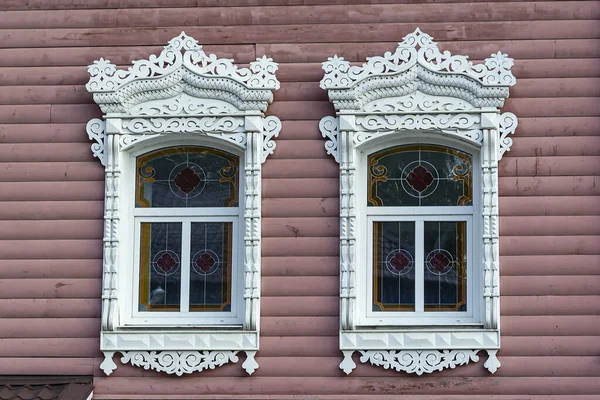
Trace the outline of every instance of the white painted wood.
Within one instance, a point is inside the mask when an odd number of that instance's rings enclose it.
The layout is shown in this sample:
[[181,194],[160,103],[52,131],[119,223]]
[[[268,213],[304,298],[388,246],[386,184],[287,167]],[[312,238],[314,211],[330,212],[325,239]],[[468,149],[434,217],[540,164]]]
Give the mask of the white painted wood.
[[[420,374],[477,361],[477,350],[487,350],[489,357],[485,365],[492,374],[500,365],[495,355],[500,344],[499,317],[498,196],[498,161],[513,143],[509,137],[516,129],[517,119],[512,113],[498,114],[516,80],[511,71],[514,60],[499,52],[486,59],[484,64],[474,65],[464,56],[441,52],[431,37],[418,29],[405,37],[396,50],[383,56],[371,57],[361,66],[352,66],[342,58],[335,56],[323,63],[324,76],[321,82],[336,110],[337,117],[324,117],[319,124],[325,142],[325,149],[340,165],[340,291],[341,314],[340,347],[345,357],[339,367],[348,374],[356,367],[351,355],[356,349],[363,355],[360,361],[383,367]],[[417,301],[415,312],[369,312],[372,292],[372,222],[378,220],[404,220],[416,222],[418,247],[417,293],[423,293],[423,245],[422,240],[423,220],[467,220],[468,278],[467,313],[424,313],[422,300]],[[379,150],[406,144],[435,144],[457,148],[473,155],[473,206],[467,207],[367,207],[365,184],[368,155]]]
[[[238,68],[231,60],[205,54],[198,42],[183,32],[168,43],[160,55],[137,61],[128,70],[118,70],[115,64],[101,58],[89,66],[90,79],[86,87],[105,114],[104,119],[93,119],[86,125],[94,156],[98,157],[106,170],[102,332],[101,350],[106,354],[101,369],[108,375],[117,367],[111,359],[116,351],[122,353],[121,361],[140,367],[179,375],[194,372],[237,361],[237,351],[246,351],[247,358],[242,367],[251,375],[258,367],[254,357],[258,347],[260,300],[260,239],[261,165],[274,151],[281,124],[277,117],[263,115],[273,98],[273,91],[280,87],[276,76],[277,64],[267,57],[258,58],[247,68]],[[239,174],[240,183],[239,208],[157,209],[134,208],[136,156],[170,146],[207,146],[230,152],[240,157]],[[170,221],[183,223],[181,312],[141,312],[137,310],[139,287],[139,250],[140,222]],[[232,306],[229,312],[189,312],[190,239],[191,223],[200,221],[227,221],[233,223],[232,264]]]

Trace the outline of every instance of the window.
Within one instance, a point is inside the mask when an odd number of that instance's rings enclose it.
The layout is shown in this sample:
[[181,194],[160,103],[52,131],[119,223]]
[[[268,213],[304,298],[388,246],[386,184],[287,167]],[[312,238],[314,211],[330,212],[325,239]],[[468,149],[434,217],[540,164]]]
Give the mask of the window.
[[[240,264],[239,239],[240,214],[239,209],[239,156],[207,147],[172,147],[148,153],[138,157],[136,161],[135,194],[135,241],[139,255],[135,255],[137,281],[135,290],[138,307],[132,314],[132,323],[141,324],[160,321],[168,325],[174,321],[196,325],[209,324],[242,324],[240,310],[242,305],[239,288],[243,269]],[[202,313],[200,320],[197,313]]]
[[341,309],[340,348],[345,356],[339,367],[349,374],[356,366],[352,356],[355,351],[361,352],[360,362],[420,375],[477,361],[480,349],[488,352],[485,368],[494,373],[500,365],[496,355],[500,345],[499,315],[499,275],[497,186],[497,162],[512,143],[508,135],[514,132],[518,121],[512,113],[498,114],[515,79],[510,70],[514,61],[502,53],[495,54],[482,65],[472,65],[465,57],[442,53],[430,36],[418,30],[405,37],[394,53],[388,52],[382,57],[372,57],[362,66],[353,66],[337,55],[322,64],[326,74],[321,82],[336,110],[337,117],[324,117],[319,124],[327,150],[340,165],[340,297]]
[[92,119],[87,125],[88,134],[93,141],[92,150],[105,167],[105,227],[103,269],[103,297],[101,349],[106,357],[100,367],[109,376],[117,367],[112,358],[118,351],[122,363],[178,375],[210,369],[238,360],[238,352],[245,352],[246,358],[242,366],[250,375],[259,367],[254,357],[259,348],[260,282],[260,233],[261,165],[274,150],[281,123],[275,116],[263,116],[279,84],[275,76],[277,65],[265,57],[258,59],[247,68],[238,69],[232,61],[205,54],[195,40],[183,32],[168,43],[160,55],[137,61],[127,70],[119,70],[107,60],[101,59],[89,66],[90,80],[86,86],[105,115],[103,119]]
[[471,154],[449,147],[434,145],[405,145],[388,148],[367,155],[366,203],[367,229],[367,283],[368,303],[364,308],[366,312],[361,319],[365,325],[389,325],[391,319],[403,325],[479,323],[478,305],[473,303],[473,274],[470,267],[474,244],[468,245],[473,234],[473,158]]

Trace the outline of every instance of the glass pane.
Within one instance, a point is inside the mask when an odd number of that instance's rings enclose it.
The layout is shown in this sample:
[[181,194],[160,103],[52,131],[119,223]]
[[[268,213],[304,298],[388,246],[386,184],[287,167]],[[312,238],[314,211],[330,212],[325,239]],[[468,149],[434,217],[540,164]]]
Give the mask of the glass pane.
[[182,223],[141,223],[140,278],[140,290],[139,311],[180,311],[181,273]]
[[433,222],[425,221],[424,226],[424,253],[425,257],[424,280],[424,295],[425,311],[467,311],[466,289],[467,269],[466,239],[466,222]]
[[392,148],[370,155],[368,159],[368,206],[461,206],[472,205],[472,158],[469,154],[450,148],[431,145],[420,145],[418,146],[404,146]]
[[190,258],[191,262],[190,285],[190,311],[231,311],[231,279],[232,273],[231,269],[232,241],[232,223],[191,223],[191,251]]
[[239,160],[237,156],[210,148],[188,147],[186,148],[174,148],[164,149],[138,157],[137,161],[136,186],[136,207],[234,207],[238,205],[238,166]]
[[373,253],[373,311],[415,311],[415,306],[415,222],[374,222]]

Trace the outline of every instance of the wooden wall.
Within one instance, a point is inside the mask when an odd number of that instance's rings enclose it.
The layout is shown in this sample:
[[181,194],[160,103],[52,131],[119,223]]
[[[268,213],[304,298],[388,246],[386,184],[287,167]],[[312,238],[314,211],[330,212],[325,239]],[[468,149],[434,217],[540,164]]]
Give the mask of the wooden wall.
[[[600,173],[600,3],[596,1],[555,2],[336,0],[3,0],[0,4],[0,248],[0,374],[94,374],[96,399],[111,399],[260,397],[334,398],[447,399],[587,399],[600,392],[600,209],[598,177]],[[325,154],[317,120],[334,112],[318,83],[322,75],[319,63],[335,53],[355,62],[394,49],[398,40],[418,26],[441,43],[441,48],[479,60],[500,49],[516,59],[514,70],[518,80],[504,109],[520,118],[512,150],[502,159],[500,173],[502,331],[501,368],[491,377],[480,363],[419,377],[360,364],[348,378],[339,370],[338,329],[338,165]],[[100,372],[99,333],[103,198],[103,167],[92,157],[84,123],[101,113],[85,89],[88,64],[102,56],[121,65],[158,53],[163,45],[182,30],[196,38],[209,51],[245,64],[264,53],[280,63],[278,78],[283,82],[268,112],[281,118],[284,123],[275,154],[263,165],[263,295],[260,369],[248,378],[239,363],[181,378],[121,365],[110,378]]]

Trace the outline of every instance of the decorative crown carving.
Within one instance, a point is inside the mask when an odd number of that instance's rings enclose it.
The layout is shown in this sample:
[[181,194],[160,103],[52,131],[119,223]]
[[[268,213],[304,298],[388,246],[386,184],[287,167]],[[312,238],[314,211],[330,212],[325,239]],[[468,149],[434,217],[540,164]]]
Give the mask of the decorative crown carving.
[[508,87],[515,84],[516,80],[511,71],[514,61],[505,54],[499,52],[486,59],[484,63],[475,65],[468,60],[468,56],[453,55],[448,51],[441,51],[432,37],[418,29],[406,36],[394,52],[387,52],[382,56],[371,57],[361,66],[351,66],[349,62],[336,55],[322,64],[325,74],[320,83],[321,88],[329,91],[329,95],[336,109],[359,109],[367,102],[381,98],[399,96],[419,90],[427,94],[451,96],[463,99],[477,107],[501,107],[508,96]]
[[275,75],[278,66],[272,59],[264,56],[251,63],[249,68],[238,68],[232,59],[220,59],[214,54],[206,54],[196,40],[182,32],[180,35],[170,40],[159,55],[151,55],[148,60],[133,61],[133,65],[126,70],[118,70],[115,65],[102,58],[93,62],[87,69],[91,76],[86,86],[87,90],[94,94],[94,99],[104,112],[127,112],[132,106],[148,101],[171,98],[183,92],[193,96],[228,101],[240,110],[258,109],[264,111],[273,98],[272,91],[278,89],[280,85]]

